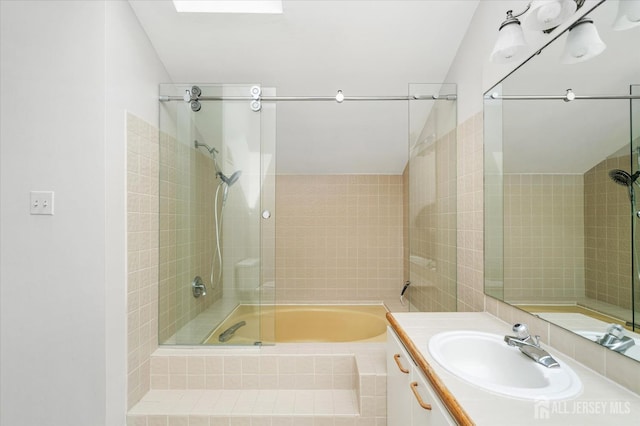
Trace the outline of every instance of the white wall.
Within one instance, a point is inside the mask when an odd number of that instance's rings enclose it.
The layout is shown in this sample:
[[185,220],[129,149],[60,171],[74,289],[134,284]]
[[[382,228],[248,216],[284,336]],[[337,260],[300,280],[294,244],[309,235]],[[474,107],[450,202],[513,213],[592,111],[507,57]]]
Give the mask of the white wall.
[[105,147],[106,177],[105,195],[106,203],[106,286],[105,290],[106,310],[106,372],[107,376],[106,413],[106,425],[124,425],[127,402],[127,353],[126,256],[126,157],[127,153],[125,120],[126,110],[159,128],[158,84],[170,82],[170,78],[127,1],[106,1],[104,3],[106,28],[105,53],[106,142]]
[[[1,403],[0,422],[4,425],[22,425],[103,424],[105,415],[105,251],[104,60],[104,14],[102,3],[1,2],[1,83],[0,212],[0,281]],[[28,195],[31,190],[55,190],[55,216],[30,216]]]
[[[151,122],[157,121],[157,82],[168,79],[126,2],[94,1],[0,2],[0,121],[0,364],[0,425],[123,425],[126,406],[126,323],[125,166],[124,111],[126,107]],[[30,190],[55,190],[55,216],[33,216],[28,213]]]

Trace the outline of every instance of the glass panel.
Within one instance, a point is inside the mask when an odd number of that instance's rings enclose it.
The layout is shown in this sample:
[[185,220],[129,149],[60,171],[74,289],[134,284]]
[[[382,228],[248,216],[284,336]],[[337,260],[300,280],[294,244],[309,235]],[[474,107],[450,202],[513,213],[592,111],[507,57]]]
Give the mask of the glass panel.
[[[261,341],[260,309],[262,289],[261,282],[261,187],[267,176],[261,155],[261,112],[253,112],[248,101],[214,101],[200,100],[198,104],[180,101],[160,102],[160,199],[159,342],[167,344],[254,344]],[[161,96],[182,96],[189,90],[195,98],[198,87],[202,96],[221,96],[250,97],[251,86],[221,85],[160,85]]]
[[[485,294],[504,300],[503,253],[504,242],[503,225],[504,218],[503,211],[504,207],[503,194],[503,172],[502,101],[498,100],[486,100],[484,106],[484,118],[486,123],[492,123],[484,127],[484,223],[485,265],[484,284]],[[502,86],[498,85],[492,92],[502,96]]]
[[[638,200],[637,194],[635,200],[636,204],[632,208],[632,267],[633,271],[632,296],[632,314],[631,327],[633,331],[640,331],[640,240],[638,236]],[[635,99],[631,101],[631,162],[630,169],[633,175],[640,172],[640,100]],[[631,85],[630,90],[630,94],[635,95],[640,95],[640,85]]]
[[[417,100],[409,102],[409,135],[410,157],[408,171],[408,211],[407,215],[408,253],[405,257],[410,283],[410,297],[409,310],[422,311],[456,311],[456,146],[456,100]],[[441,98],[456,94],[456,86],[452,84],[410,84],[409,95],[427,95],[438,94]]]
[[[262,246],[261,257],[261,283],[259,295],[261,302],[261,340],[263,344],[275,344],[275,315],[274,311],[275,301],[275,266],[276,198],[276,102],[262,103],[261,152],[261,177],[262,181],[261,192],[261,242]],[[276,96],[276,91],[272,88],[262,88],[263,96]]]

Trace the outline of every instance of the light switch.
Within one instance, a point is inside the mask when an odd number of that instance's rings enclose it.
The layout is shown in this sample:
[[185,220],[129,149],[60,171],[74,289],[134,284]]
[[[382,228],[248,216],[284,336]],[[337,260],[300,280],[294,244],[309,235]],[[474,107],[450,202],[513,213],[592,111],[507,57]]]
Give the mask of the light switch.
[[30,196],[30,213],[33,215],[54,215],[54,191],[31,191]]

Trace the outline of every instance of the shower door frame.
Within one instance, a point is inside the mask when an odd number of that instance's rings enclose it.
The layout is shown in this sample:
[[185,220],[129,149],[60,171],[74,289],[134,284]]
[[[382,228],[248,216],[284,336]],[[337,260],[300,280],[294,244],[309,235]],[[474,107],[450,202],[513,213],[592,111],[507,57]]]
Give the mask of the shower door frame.
[[[239,101],[261,85],[201,84],[161,84],[160,89],[160,238],[158,324],[159,344],[186,345],[201,345],[210,337],[212,331],[227,318],[238,305],[247,304],[259,312],[260,323],[246,328],[252,332],[249,340],[220,342],[212,337],[213,344],[254,345],[271,340],[274,333],[273,316],[263,315],[263,303],[274,305],[273,268],[275,253],[275,107],[255,108],[249,101]],[[215,231],[219,227],[220,233],[222,267],[221,281],[217,282],[215,255],[217,248]],[[196,298],[190,285],[197,275],[202,278],[207,294]],[[231,185],[219,176],[221,171],[226,178],[241,170],[239,179]],[[219,223],[212,229],[215,216],[213,210],[217,198]],[[253,265],[240,274],[238,265]],[[244,277],[242,290],[238,284],[238,274]],[[208,146],[198,148],[194,143],[195,139]],[[226,99],[202,99],[207,97],[222,97]],[[172,97],[179,102],[166,102]],[[229,197],[223,202],[222,192]]]

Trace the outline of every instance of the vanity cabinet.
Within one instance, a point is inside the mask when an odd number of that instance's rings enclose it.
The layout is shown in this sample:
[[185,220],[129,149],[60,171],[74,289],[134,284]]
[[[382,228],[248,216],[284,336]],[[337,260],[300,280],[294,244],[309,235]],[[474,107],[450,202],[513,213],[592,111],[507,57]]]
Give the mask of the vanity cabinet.
[[389,327],[387,334],[387,426],[445,426],[456,425],[441,401],[437,396],[420,370],[406,350],[393,330]]

